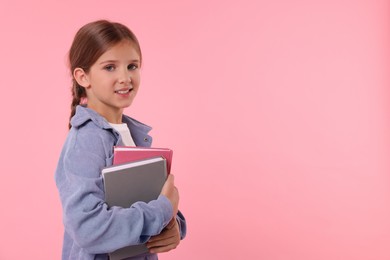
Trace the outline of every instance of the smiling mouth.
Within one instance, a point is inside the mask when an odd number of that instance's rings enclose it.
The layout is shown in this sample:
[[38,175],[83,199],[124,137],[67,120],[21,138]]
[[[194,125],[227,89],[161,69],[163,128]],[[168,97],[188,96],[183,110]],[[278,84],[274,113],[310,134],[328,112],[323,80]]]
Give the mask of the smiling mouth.
[[119,90],[115,91],[115,93],[120,94],[127,94],[133,89],[127,89],[125,90]]

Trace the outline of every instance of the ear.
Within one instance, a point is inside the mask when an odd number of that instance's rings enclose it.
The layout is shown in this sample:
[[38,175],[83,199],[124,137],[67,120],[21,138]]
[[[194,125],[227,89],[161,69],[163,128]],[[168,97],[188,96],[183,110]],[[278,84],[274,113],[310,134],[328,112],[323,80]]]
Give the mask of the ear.
[[73,76],[79,85],[85,88],[89,88],[90,86],[89,78],[86,72],[81,68],[76,68],[73,72]]

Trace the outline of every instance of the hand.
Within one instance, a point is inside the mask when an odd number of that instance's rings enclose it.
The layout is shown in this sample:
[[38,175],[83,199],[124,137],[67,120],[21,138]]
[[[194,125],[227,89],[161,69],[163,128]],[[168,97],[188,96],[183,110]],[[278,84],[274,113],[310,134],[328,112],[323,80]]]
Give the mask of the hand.
[[179,194],[177,189],[174,184],[174,176],[171,174],[170,174],[167,179],[162,189],[161,194],[167,197],[169,201],[170,201],[173,208],[173,217],[174,219],[177,214],[178,210],[179,198]]
[[180,241],[180,232],[178,224],[175,216],[164,229],[160,234],[153,237],[147,242],[147,246],[150,252],[153,253],[158,253],[167,252],[171,250],[176,248],[179,245]]

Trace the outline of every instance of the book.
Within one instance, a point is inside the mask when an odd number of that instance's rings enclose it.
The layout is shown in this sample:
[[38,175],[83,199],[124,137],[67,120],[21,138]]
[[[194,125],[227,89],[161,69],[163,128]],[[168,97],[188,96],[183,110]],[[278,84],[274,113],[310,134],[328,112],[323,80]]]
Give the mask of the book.
[[114,146],[114,154],[113,165],[134,161],[154,157],[161,156],[166,159],[167,167],[167,171],[169,175],[171,169],[173,150],[166,148],[155,148],[143,147],[121,146]]
[[[161,192],[163,186],[167,177],[167,170],[166,159],[160,156],[151,158],[139,160],[127,163],[110,166],[103,169],[102,174],[104,182],[105,200],[109,207],[116,206],[127,208],[137,201],[142,201],[146,203],[152,200],[157,199]],[[109,254],[111,260],[118,260],[137,255],[148,252],[148,250],[145,244],[129,246],[117,250]]]

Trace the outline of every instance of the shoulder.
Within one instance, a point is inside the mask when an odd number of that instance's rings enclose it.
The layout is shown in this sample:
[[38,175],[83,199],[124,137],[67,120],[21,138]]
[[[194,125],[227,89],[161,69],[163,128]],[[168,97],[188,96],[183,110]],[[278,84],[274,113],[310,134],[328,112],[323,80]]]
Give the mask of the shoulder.
[[113,144],[115,140],[114,136],[107,131],[97,127],[92,122],[88,122],[81,127],[77,128],[73,127],[69,132],[61,153],[57,170],[57,175],[66,174],[72,176],[92,177],[93,178],[99,177],[101,169],[112,164],[113,150]]
[[111,150],[117,138],[112,128],[105,119],[93,110],[80,105],[76,107],[76,111],[75,115],[71,118],[71,129],[69,133],[70,137],[73,141],[73,145],[79,149],[103,153],[107,157],[107,151]]
[[103,128],[110,128],[107,121],[100,115],[95,111],[84,106],[80,105],[77,105],[75,115],[72,117],[70,122],[72,127],[77,128],[81,127],[85,124],[90,121],[94,122],[98,127]]
[[79,127],[72,127],[69,133],[69,137],[72,141],[71,147],[73,147],[73,152],[79,152],[81,153],[86,152],[95,154],[100,157],[104,158],[111,157],[113,147],[117,139],[113,131],[111,130],[103,129],[97,126],[92,121],[88,121]]

